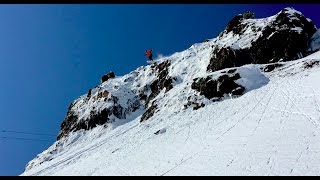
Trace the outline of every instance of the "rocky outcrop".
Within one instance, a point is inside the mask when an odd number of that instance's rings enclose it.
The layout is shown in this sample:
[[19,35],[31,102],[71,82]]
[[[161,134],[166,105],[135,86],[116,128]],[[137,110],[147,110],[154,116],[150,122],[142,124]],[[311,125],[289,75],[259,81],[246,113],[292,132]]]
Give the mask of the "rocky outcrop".
[[66,136],[72,131],[77,128],[75,127],[78,119],[78,117],[72,110],[72,106],[73,108],[74,103],[71,103],[69,106],[68,110],[67,115],[64,120],[60,126],[60,130],[61,129],[57,137],[57,140],[61,139],[62,137]]
[[320,63],[319,60],[311,60],[313,61],[305,62],[303,68],[305,69],[309,69],[314,67],[315,66],[319,66]]
[[114,71],[113,73],[112,71],[108,73],[103,75],[101,79],[101,83],[105,82],[112,78],[116,78],[115,77]]
[[[229,22],[224,32],[219,35],[220,38],[228,36],[227,34],[234,37],[239,36],[239,39],[231,45],[225,46],[215,46],[212,53],[209,65],[207,67],[207,71],[211,72],[231,67],[237,67],[246,64],[261,64],[273,62],[293,60],[300,58],[308,54],[308,45],[311,37],[316,31],[315,25],[300,13],[290,8],[285,8],[268,22],[264,28],[255,24],[262,21],[251,19],[249,20],[245,19],[243,15],[237,15]],[[252,41],[249,47],[242,48],[238,46],[239,41],[243,41],[251,37],[245,37],[253,35],[259,37]]]
[[273,64],[264,65],[266,66],[262,67],[262,70],[265,72],[270,72],[278,68],[283,66],[283,64],[277,63],[271,63]]
[[168,60],[158,64],[154,64],[152,68],[154,72],[158,73],[157,74],[157,78],[151,83],[150,88],[151,92],[149,96],[148,96],[144,94],[140,94],[140,99],[145,101],[145,105],[146,109],[145,113],[142,115],[141,122],[142,122],[150,118],[154,114],[157,109],[157,106],[154,100],[151,105],[150,107],[149,104],[164,88],[166,93],[167,92],[173,88],[172,84],[173,80],[173,78],[169,76],[168,67],[172,64]]
[[171,64],[170,61],[165,61],[161,63],[156,65],[153,67],[155,71],[157,71],[158,74],[156,80],[150,85],[151,93],[147,99],[146,104],[147,104],[160,93],[161,90],[165,89],[166,92],[173,88],[172,83],[172,77],[168,76],[168,68],[170,65]]
[[234,82],[236,80],[240,78],[240,76],[238,73],[234,74],[229,74],[227,73],[222,75],[215,79],[214,79],[210,76],[208,76],[204,78],[198,78],[194,79],[193,84],[192,82],[191,88],[201,93],[200,94],[200,95],[204,95],[206,98],[214,100],[218,100],[225,95],[231,94],[232,95],[238,95],[236,96],[242,95],[245,89],[244,87]]
[[157,107],[156,103],[152,103],[152,104],[145,112],[142,116],[140,122],[146,121],[148,119],[153,116],[157,109]]
[[[96,96],[90,98],[94,101],[98,101],[111,104],[107,107],[102,109],[97,109],[93,106],[88,117],[84,119],[80,119],[77,113],[77,109],[72,109],[77,103],[72,103],[69,108],[67,114],[66,118],[64,120],[61,125],[61,130],[57,138],[58,140],[68,135],[70,132],[80,130],[82,129],[87,130],[91,129],[99,125],[102,125],[108,123],[112,123],[115,118],[121,119],[125,119],[127,114],[135,111],[140,108],[140,103],[138,99],[132,100],[129,99],[127,103],[127,107],[122,107],[119,103],[119,98],[112,95],[107,91],[106,90],[98,92]],[[87,100],[83,103],[88,103],[88,98]]]

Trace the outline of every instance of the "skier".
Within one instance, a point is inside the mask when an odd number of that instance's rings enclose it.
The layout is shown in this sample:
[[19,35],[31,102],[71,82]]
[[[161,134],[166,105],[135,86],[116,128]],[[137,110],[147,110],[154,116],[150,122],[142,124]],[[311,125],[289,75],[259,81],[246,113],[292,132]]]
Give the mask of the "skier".
[[149,61],[153,61],[153,59],[152,50],[146,50],[145,54],[149,60]]

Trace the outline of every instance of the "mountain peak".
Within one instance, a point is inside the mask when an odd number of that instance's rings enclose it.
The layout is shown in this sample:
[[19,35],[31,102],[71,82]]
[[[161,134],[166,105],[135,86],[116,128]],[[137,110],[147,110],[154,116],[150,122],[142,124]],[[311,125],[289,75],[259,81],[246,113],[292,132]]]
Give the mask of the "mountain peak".
[[285,8],[275,15],[266,18],[254,19],[252,13],[246,13],[235,16],[227,25],[225,29],[215,40],[212,46],[214,50],[213,51],[210,64],[207,70],[212,72],[221,69],[235,66],[239,66],[250,63],[266,63],[291,60],[299,58],[308,55],[308,44],[310,39],[316,31],[316,27],[313,22],[307,19],[302,13],[291,8]]
[[285,7],[287,8],[283,8],[280,12],[281,13],[282,12],[287,14],[291,16],[294,15],[298,15],[296,14],[301,15],[303,14],[301,12],[297,10],[292,7]]

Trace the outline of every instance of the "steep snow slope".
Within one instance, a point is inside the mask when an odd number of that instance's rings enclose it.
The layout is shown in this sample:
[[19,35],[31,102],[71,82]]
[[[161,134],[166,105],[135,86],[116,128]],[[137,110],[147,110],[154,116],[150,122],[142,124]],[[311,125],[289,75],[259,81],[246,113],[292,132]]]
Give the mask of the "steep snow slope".
[[[198,110],[187,109],[175,114],[163,112],[149,121],[141,123],[139,117],[123,125],[116,127],[113,131],[109,131],[101,126],[90,131],[76,131],[69,140],[73,145],[69,146],[65,142],[63,150],[58,156],[26,171],[21,175],[320,175],[320,145],[318,141],[320,134],[319,128],[320,118],[319,78],[320,74],[319,64],[320,58],[320,51],[305,58],[285,63],[280,67],[269,73],[263,73],[270,81],[262,87],[252,90],[237,98],[209,104]],[[247,65],[242,67],[240,71],[257,72],[257,67],[265,65]]]

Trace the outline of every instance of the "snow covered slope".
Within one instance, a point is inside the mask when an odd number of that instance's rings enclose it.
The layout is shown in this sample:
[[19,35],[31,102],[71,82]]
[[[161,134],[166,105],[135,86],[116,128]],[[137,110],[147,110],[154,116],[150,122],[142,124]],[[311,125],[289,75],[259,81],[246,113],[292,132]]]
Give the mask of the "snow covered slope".
[[[99,85],[74,101],[70,106],[66,118],[62,124],[58,139],[53,145],[29,162],[23,175],[320,175],[320,152],[317,141],[320,136],[320,102],[318,81],[320,74],[320,52],[316,52],[306,57],[291,61],[282,62],[280,59],[272,63],[231,66],[215,71],[208,67],[212,65],[213,59],[218,57],[215,50],[224,48],[238,53],[247,52],[256,52],[255,46],[250,46],[262,37],[263,41],[267,38],[262,34],[258,38],[254,37],[248,41],[242,41],[251,27],[261,27],[261,33],[264,27],[282,27],[294,37],[299,37],[308,23],[300,12],[287,8],[274,16],[262,19],[242,19],[240,24],[251,24],[241,29],[242,33],[235,35],[242,38],[236,38],[229,35],[223,38],[226,33],[230,34],[227,29],[217,37],[206,42],[195,44],[188,49],[160,59],[155,64],[140,67],[125,76],[111,76]],[[281,24],[272,25],[280,17],[290,23],[297,19],[305,22],[295,24],[295,28]],[[295,54],[307,51],[308,47],[299,47]],[[303,39],[309,41],[311,37],[303,35]],[[226,58],[233,54],[222,53]],[[272,48],[265,52],[271,51],[280,56]],[[258,30],[251,36],[260,34]],[[313,29],[309,34],[315,34]],[[231,39],[237,39],[230,43]]]
[[[91,131],[83,131],[74,133],[68,142],[63,143],[63,151],[56,155],[52,155],[52,160],[26,171],[23,175],[320,175],[320,145],[317,141],[320,137],[320,101],[319,84],[320,70],[319,66],[320,52],[300,60],[289,62],[270,73],[263,73],[270,81],[264,86],[249,92],[238,98],[226,100],[208,105],[198,110],[186,109],[178,114],[162,113],[152,120],[141,123],[139,117],[110,131],[102,127],[96,128]],[[257,65],[247,65],[242,68],[256,70]],[[315,64],[314,68],[306,69],[307,65]],[[49,150],[61,144],[55,143]],[[73,143],[72,147],[67,145]]]

